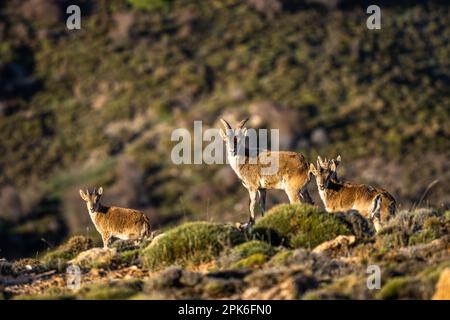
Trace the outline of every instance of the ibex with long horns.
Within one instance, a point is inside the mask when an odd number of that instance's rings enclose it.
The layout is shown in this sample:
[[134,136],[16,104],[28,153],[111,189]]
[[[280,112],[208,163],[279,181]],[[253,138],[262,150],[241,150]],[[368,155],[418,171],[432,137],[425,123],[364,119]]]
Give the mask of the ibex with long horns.
[[[280,189],[285,191],[289,198],[290,203],[295,203],[304,201],[312,203],[312,200],[308,192],[306,187],[310,179],[309,168],[309,164],[303,155],[297,152],[281,151],[262,151],[253,156],[245,152],[245,138],[247,134],[247,130],[244,126],[248,118],[239,123],[234,129],[231,126],[226,120],[220,119],[226,131],[220,130],[221,137],[225,141],[228,159],[232,168],[248,191],[250,196],[250,210],[249,225],[253,224],[255,220],[255,210],[258,194],[259,200],[263,215],[265,210],[266,189]],[[275,170],[269,169],[273,164],[274,160],[276,163]]]
[[107,248],[111,238],[114,237],[124,240],[138,240],[151,235],[150,232],[150,223],[148,217],[143,213],[139,211],[131,209],[116,207],[110,207],[104,206],[100,203],[100,199],[103,193],[103,189],[101,186],[96,192],[95,188],[91,194],[87,189],[86,193],[79,189],[80,197],[85,201],[92,221],[102,237],[104,248]]

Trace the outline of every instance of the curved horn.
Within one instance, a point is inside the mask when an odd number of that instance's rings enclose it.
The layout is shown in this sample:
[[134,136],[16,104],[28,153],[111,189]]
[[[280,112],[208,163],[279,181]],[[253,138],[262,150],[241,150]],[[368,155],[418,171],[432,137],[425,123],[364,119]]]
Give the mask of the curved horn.
[[86,191],[86,195],[87,195],[91,194],[89,193],[89,189],[87,187]]
[[321,157],[319,155],[317,159],[318,165],[319,163],[321,167],[325,166],[323,165],[324,163]]
[[237,125],[237,129],[242,129],[243,127],[249,119],[248,116],[247,118],[243,120]]
[[232,129],[232,128],[229,123],[225,120],[224,119],[220,119],[222,123],[226,130],[227,129]]
[[92,194],[96,194],[96,189],[95,186]]

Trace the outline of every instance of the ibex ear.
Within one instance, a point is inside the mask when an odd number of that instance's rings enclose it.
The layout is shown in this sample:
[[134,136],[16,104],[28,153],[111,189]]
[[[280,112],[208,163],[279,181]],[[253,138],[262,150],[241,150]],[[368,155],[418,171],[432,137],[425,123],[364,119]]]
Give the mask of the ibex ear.
[[317,170],[314,165],[315,164],[310,163],[309,170],[312,174],[316,176],[317,174]]
[[97,195],[101,196],[103,193],[103,189],[104,188],[100,187],[97,192]]
[[330,170],[333,172],[335,172],[337,168],[336,163],[335,161],[331,161],[330,166]]
[[220,131],[220,135],[224,141],[225,140],[227,139],[227,135],[225,133],[221,128]]
[[80,189],[79,192],[80,195],[83,200],[86,201],[86,196],[84,192]]

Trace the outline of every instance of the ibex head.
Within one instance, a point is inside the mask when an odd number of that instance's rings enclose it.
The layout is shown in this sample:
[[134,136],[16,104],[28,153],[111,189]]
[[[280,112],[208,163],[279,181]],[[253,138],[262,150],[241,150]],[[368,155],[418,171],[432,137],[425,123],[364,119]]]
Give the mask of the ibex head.
[[316,167],[311,162],[310,167],[310,172],[315,176],[318,188],[323,191],[328,187],[329,182],[333,179],[337,179],[337,166],[341,163],[341,158],[339,155],[336,159],[326,160],[328,159],[323,160],[319,155],[316,163]]
[[244,126],[249,119],[247,117],[237,125],[234,130],[229,123],[225,119],[220,119],[226,131],[220,130],[220,134],[222,138],[225,142],[227,149],[233,156],[236,156],[238,152],[241,148],[245,147],[245,138],[247,134],[247,130]]
[[91,193],[87,189],[85,194],[80,188],[79,192],[81,197],[86,203],[88,209],[90,213],[96,212],[99,208],[100,203],[100,199],[103,193],[103,189],[101,186],[97,191],[94,187],[94,191]]

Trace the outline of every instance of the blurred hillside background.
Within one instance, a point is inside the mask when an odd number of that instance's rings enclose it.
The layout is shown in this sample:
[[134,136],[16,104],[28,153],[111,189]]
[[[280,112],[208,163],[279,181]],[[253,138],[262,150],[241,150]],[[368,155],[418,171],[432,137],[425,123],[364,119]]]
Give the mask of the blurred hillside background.
[[[156,227],[164,227],[188,220],[246,221],[248,213],[248,195],[228,165],[173,165],[170,159],[172,130],[178,128],[193,129],[193,120],[202,120],[204,128],[219,127],[219,118],[224,117],[232,123],[250,115],[249,127],[280,129],[280,149],[301,151],[312,161],[318,156],[343,156],[340,177],[385,187],[398,199],[401,209],[416,205],[431,182],[440,179],[424,197],[421,206],[449,207],[450,91],[450,8],[444,1],[404,2],[377,1],[382,10],[382,30],[368,30],[366,8],[360,1],[278,0],[217,0],[203,1],[163,0],[62,1],[50,0],[8,0],[0,4],[0,258],[39,254],[72,234],[96,234],[77,189],[104,185],[104,204],[132,207],[144,210]],[[81,6],[81,30],[68,31],[66,27],[66,7],[72,4]],[[288,200],[282,192],[270,191],[268,205]],[[309,187],[320,205],[313,180]]]

